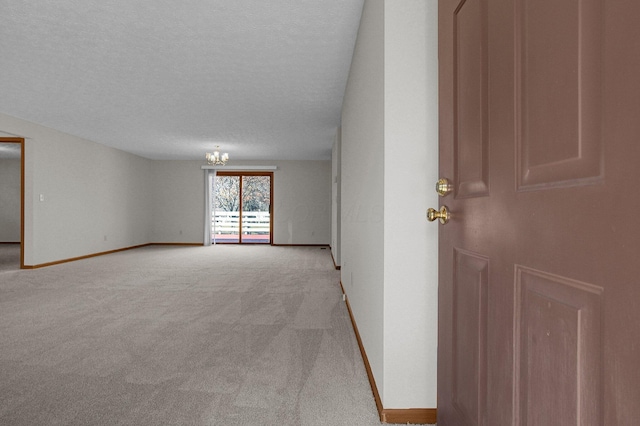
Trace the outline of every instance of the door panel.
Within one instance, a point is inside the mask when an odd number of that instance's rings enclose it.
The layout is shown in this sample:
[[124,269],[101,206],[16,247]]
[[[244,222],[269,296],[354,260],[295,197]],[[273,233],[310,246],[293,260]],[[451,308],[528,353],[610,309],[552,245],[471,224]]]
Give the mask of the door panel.
[[517,0],[515,4],[514,29],[516,96],[515,102],[517,125],[518,188],[523,190],[549,187],[578,185],[602,180],[601,97],[601,57],[602,43],[601,0],[569,1],[543,0]]
[[453,66],[454,77],[455,149],[455,181],[458,188],[456,197],[473,197],[487,195],[489,187],[488,180],[487,117],[486,98],[487,88],[486,59],[486,14],[484,2],[473,0],[466,0],[461,2],[454,13],[455,59]]
[[214,209],[212,229],[212,241],[214,244],[223,243],[240,243],[240,223],[241,201],[240,197],[241,191],[241,183],[239,175],[232,175],[218,174],[215,178],[215,184]]
[[479,425],[484,414],[486,394],[486,340],[487,336],[486,321],[489,262],[486,257],[473,253],[460,250],[455,250],[455,272],[453,282],[453,322],[453,399],[458,416],[465,420],[465,424]]
[[520,425],[537,424],[583,425],[582,419],[601,419],[603,392],[601,372],[602,350],[602,288],[589,284],[517,266],[516,271],[515,342],[516,346],[515,363],[515,389],[519,396],[515,400],[515,411]]
[[271,175],[244,175],[242,179],[242,242],[247,243],[256,243],[269,244],[271,241],[271,222],[270,218],[271,204]]
[[628,0],[605,3],[601,0],[561,1],[539,0],[441,0],[439,4],[440,175],[452,179],[454,192],[442,199],[452,213],[449,223],[440,226],[439,272],[438,421],[439,426],[633,425],[640,416],[640,360],[640,334],[640,219],[640,192],[632,186],[640,182],[640,119],[640,2]]

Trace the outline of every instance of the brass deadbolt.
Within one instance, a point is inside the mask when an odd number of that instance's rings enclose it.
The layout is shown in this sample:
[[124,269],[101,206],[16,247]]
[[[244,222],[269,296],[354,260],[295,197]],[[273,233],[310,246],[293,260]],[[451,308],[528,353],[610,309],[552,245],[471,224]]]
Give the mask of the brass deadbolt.
[[451,193],[453,189],[453,187],[449,180],[446,178],[440,178],[436,183],[436,188],[435,186],[436,191],[439,195],[443,197]]

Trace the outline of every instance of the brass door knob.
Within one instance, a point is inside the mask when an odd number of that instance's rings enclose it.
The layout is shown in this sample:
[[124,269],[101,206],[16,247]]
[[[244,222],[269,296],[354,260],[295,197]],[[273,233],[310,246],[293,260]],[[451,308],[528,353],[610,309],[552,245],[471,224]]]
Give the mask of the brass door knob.
[[440,178],[436,183],[435,189],[438,194],[443,197],[451,193],[453,189],[453,187],[449,180],[446,178]]
[[450,217],[450,213],[447,206],[443,205],[440,210],[436,210],[430,207],[427,212],[427,217],[428,221],[432,222],[436,220],[439,220],[441,224],[445,224],[449,221]]

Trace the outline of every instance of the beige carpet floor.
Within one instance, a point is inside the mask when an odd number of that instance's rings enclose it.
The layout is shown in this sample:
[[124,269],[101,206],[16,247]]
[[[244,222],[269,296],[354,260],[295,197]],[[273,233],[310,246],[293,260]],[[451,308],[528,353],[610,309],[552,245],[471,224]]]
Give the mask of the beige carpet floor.
[[20,266],[20,244],[12,244],[0,243],[0,273],[8,271],[15,271],[19,270]]
[[0,425],[379,425],[377,412],[345,304],[339,289],[339,272],[334,270],[328,248],[217,245],[210,247],[152,246],[34,270],[5,270],[0,273]]

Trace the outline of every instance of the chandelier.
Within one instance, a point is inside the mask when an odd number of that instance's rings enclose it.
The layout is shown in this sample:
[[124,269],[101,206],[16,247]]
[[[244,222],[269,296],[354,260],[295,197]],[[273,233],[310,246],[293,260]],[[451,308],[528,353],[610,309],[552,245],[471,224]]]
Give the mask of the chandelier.
[[229,157],[228,153],[226,153],[220,154],[219,150],[219,146],[217,146],[215,151],[212,153],[206,153],[205,157],[208,164],[211,165],[224,165],[228,162]]

